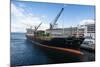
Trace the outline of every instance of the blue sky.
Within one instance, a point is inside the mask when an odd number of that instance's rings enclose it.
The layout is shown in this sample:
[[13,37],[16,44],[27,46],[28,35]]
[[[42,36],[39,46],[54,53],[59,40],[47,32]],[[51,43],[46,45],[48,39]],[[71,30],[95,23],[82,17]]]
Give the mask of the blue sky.
[[81,23],[82,21],[87,20],[94,20],[95,18],[95,6],[83,5],[66,4],[64,4],[51,3],[31,2],[27,2],[17,1],[13,0],[15,1],[11,1],[11,31],[14,32],[25,32],[25,29],[31,25],[37,26],[40,22],[44,22],[43,23],[39,29],[43,29],[44,30],[48,28],[49,28],[49,23],[51,23],[54,19],[61,9],[62,8],[64,8],[64,10],[59,18],[57,22],[58,23],[58,27],[66,27],[75,26]]

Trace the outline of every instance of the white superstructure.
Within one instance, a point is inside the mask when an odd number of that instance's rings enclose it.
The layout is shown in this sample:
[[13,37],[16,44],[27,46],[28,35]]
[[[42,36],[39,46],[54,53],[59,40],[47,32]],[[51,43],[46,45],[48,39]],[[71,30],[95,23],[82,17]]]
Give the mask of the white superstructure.
[[28,28],[26,30],[26,35],[30,35],[34,36],[34,29]]
[[93,49],[94,51],[95,47],[95,22],[88,22],[90,23],[85,22],[85,24],[79,26],[83,28],[84,28],[84,35],[85,39],[82,45],[81,46],[81,47]]

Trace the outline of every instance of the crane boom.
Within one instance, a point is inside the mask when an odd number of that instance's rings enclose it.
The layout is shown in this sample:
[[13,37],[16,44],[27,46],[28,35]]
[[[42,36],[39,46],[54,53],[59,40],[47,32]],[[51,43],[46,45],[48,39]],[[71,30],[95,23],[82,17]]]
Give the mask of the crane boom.
[[36,32],[37,30],[40,26],[42,23],[42,21],[35,29]]
[[61,10],[57,15],[53,21],[53,24],[50,24],[50,29],[53,29],[56,24],[57,21],[64,9],[63,7]]

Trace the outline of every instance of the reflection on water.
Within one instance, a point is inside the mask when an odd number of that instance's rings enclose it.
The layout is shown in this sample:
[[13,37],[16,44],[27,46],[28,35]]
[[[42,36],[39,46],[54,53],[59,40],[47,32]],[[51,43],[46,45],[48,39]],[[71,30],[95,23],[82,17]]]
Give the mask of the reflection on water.
[[84,50],[80,50],[83,51],[85,53],[83,57],[78,57],[71,55],[70,55],[66,53],[67,54],[63,53],[58,53],[54,51],[50,52],[47,51],[40,48],[33,43],[30,42],[26,40],[25,35],[24,33],[11,33],[11,65],[29,65],[44,64],[59,63],[65,63],[74,62],[89,61],[94,61],[95,58],[93,53],[88,52]]

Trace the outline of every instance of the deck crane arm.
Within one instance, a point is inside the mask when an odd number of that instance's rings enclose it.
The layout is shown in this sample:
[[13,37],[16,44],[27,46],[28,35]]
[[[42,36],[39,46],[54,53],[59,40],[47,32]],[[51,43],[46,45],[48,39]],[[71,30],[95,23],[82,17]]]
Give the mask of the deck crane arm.
[[22,23],[25,25],[30,27],[31,30],[34,26],[34,32],[36,32],[42,23],[42,22],[37,26],[36,26],[28,24]]
[[53,24],[50,23],[50,29],[53,29],[56,24],[56,23],[58,19],[62,13],[64,9],[63,7],[61,10],[57,15],[53,21]]
[[42,23],[42,22],[36,27],[35,28],[35,32],[36,32]]

